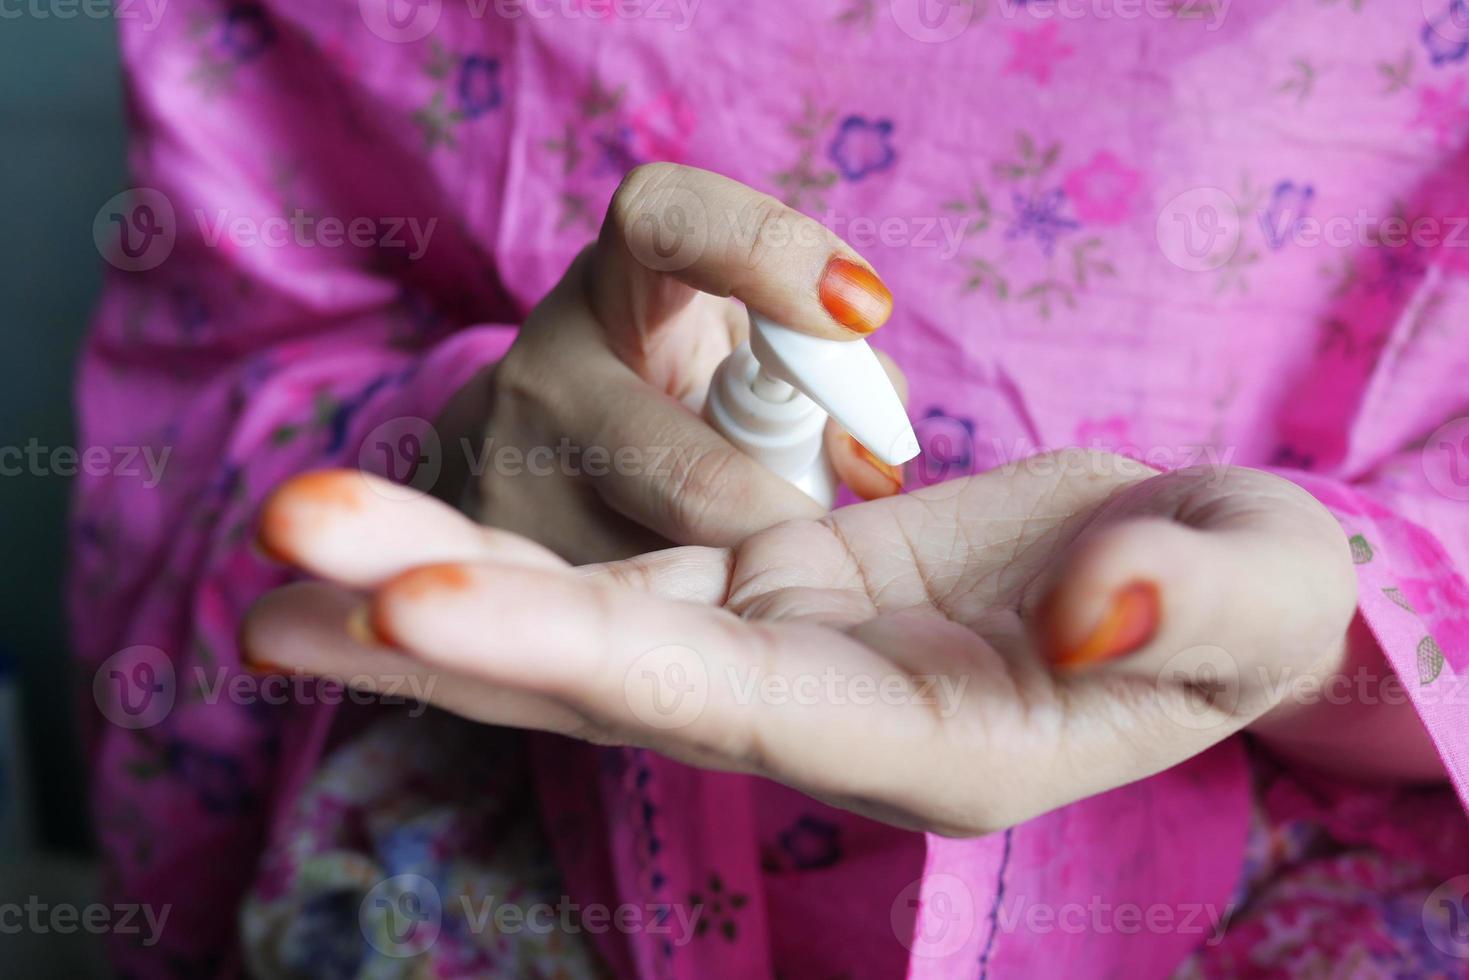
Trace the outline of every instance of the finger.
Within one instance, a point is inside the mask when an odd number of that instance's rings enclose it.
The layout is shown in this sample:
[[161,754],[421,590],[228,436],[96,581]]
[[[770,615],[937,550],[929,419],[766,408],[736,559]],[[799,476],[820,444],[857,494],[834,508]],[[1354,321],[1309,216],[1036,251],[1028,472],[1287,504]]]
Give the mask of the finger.
[[[1349,557],[1329,553],[1332,535],[1321,533],[1329,515],[1292,485],[1267,477],[1263,483],[1213,498],[1197,491],[1174,516],[1126,515],[1101,521],[1079,537],[1041,614],[1044,644],[1054,664],[1067,671],[1095,671],[1157,678],[1161,685],[1197,688],[1201,676],[1217,689],[1211,693],[1221,714],[1251,719],[1276,702],[1284,672],[1327,672],[1342,653],[1339,641],[1354,610],[1342,597],[1355,597]],[[1169,499],[1168,486],[1200,488],[1186,473],[1157,478]],[[1152,507],[1160,496],[1139,494],[1139,507]]]
[[607,506],[678,545],[730,546],[757,532],[788,520],[821,517],[825,508],[791,484],[733,446],[691,411],[668,397],[650,392],[645,384],[630,376],[608,376],[584,389],[600,405],[594,415],[598,425],[585,444],[615,448],[628,465],[615,465],[592,478],[592,485]]
[[356,587],[369,587],[413,565],[460,560],[470,561],[493,556],[498,562],[548,568],[565,568],[565,563],[546,548],[511,533],[478,525],[442,501],[359,471],[342,469],[309,472],[290,479],[270,494],[262,508],[257,544],[266,554],[318,576]]
[[353,689],[434,704],[476,721],[578,735],[588,730],[584,719],[567,707],[515,688],[508,689],[471,678],[461,677],[388,648],[355,638],[349,622],[363,601],[346,589],[325,583],[308,582],[277,589],[261,598],[246,615],[240,632],[242,657],[255,671],[281,675],[300,674],[334,679]]
[[[895,495],[902,491],[904,482],[903,468],[882,462],[859,443],[835,421],[830,420],[825,431],[825,449],[840,481],[863,500],[872,500]],[[908,402],[908,386],[906,377],[893,359],[884,352],[878,351],[878,356],[904,404]]]
[[[872,650],[844,634],[810,625],[744,622],[725,610],[665,600],[643,593],[534,569],[511,569],[482,564],[437,566],[413,570],[384,585],[373,597],[370,620],[383,639],[438,667],[566,702],[621,740],[647,746],[699,765],[765,774],[813,792],[901,800],[914,789],[908,780],[913,752],[932,738],[938,720],[917,696],[913,679]],[[769,698],[761,695],[774,686],[794,690],[827,672],[841,678],[861,678],[899,693],[878,703],[839,698]]]
[[887,321],[892,309],[891,294],[866,261],[822,224],[737,181],[704,170],[657,162],[632,169],[614,195],[599,237],[588,284],[592,307],[620,353],[641,354],[662,325],[679,315],[699,291],[719,296],[733,296],[782,324],[816,336],[845,339],[868,335]]

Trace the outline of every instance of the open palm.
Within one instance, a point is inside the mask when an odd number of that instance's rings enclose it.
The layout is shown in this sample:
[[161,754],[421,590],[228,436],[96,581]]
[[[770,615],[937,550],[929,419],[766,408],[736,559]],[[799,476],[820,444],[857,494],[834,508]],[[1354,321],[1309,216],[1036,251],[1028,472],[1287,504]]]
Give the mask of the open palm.
[[244,633],[248,657],[379,689],[407,674],[430,701],[478,721],[562,732],[592,741],[642,744],[693,764],[767,775],[826,801],[896,824],[957,835],[981,834],[1165,769],[1268,713],[1280,698],[1272,677],[1333,671],[1356,601],[1347,545],[1335,521],[1305,492],[1268,474],[1243,469],[1184,471],[1161,475],[1120,457],[1072,451],[758,533],[733,549],[688,546],[577,570],[525,539],[476,525],[444,506],[351,472],[310,474],[282,487],[268,506],[262,531],[267,548],[326,580],[279,589],[253,610]]

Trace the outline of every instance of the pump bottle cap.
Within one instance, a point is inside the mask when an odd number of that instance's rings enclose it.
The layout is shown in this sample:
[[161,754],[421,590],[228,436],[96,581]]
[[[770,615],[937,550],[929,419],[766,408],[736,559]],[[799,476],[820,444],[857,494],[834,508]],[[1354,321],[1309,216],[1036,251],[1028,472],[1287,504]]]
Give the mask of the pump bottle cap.
[[816,338],[782,326],[751,310],[750,315],[750,346],[764,372],[797,388],[834,419],[877,458],[890,465],[899,465],[918,455],[920,447],[905,408],[875,352],[864,340],[845,341]]

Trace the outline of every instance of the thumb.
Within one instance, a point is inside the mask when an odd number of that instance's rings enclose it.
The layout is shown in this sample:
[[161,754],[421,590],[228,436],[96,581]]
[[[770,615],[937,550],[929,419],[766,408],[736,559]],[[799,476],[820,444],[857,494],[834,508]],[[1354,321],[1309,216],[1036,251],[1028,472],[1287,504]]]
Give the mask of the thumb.
[[1061,564],[1062,570],[1037,615],[1040,647],[1060,672],[1146,676],[1166,687],[1194,687],[1227,714],[1253,719],[1280,700],[1283,684],[1303,675],[1323,676],[1335,667],[1342,653],[1341,639],[1355,609],[1355,578],[1335,520],[1300,488],[1267,474],[1241,469],[1216,490],[1197,474],[1174,473],[1139,484],[1078,538]]
[[587,287],[591,305],[619,356],[638,358],[653,334],[683,311],[699,292],[738,299],[786,326],[817,336],[848,340],[872,333],[887,320],[892,311],[892,295],[869,265],[828,228],[770,196],[710,171],[659,162],[630,170],[613,197],[595,248]]

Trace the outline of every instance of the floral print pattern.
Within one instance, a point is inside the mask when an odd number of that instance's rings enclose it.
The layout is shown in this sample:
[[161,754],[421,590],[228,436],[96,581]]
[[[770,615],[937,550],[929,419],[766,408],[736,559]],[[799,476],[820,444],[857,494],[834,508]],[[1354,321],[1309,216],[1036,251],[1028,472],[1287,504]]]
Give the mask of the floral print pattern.
[[[1360,610],[1440,750],[1454,788],[1469,799],[1469,735],[1459,694],[1469,670],[1469,553],[1463,512],[1422,441],[1463,409],[1469,248],[1387,243],[1394,220],[1449,222],[1469,209],[1465,1],[1178,2],[1156,19],[1047,19],[1024,4],[948,4],[968,21],[948,41],[868,0],[813,7],[760,0],[708,9],[683,33],[620,18],[477,18],[461,4],[438,4],[435,28],[415,42],[387,43],[362,24],[370,5],[172,0],[158,25],[119,17],[139,183],[174,204],[176,245],[155,270],[112,274],[78,376],[82,443],[172,450],[161,483],[86,474],[77,481],[71,598],[83,676],[140,644],[179,682],[169,716],[140,733],[88,712],[87,736],[108,899],[176,909],[157,947],[109,937],[120,974],[233,978],[246,964],[294,975],[596,975],[683,979],[728,976],[1164,975],[1178,968],[1273,975],[1430,975],[1452,969],[1413,928],[1424,887],[1463,872],[1462,809],[1447,792],[1410,798],[1275,780],[1255,838],[1247,837],[1254,758],[1236,738],[1179,767],[978,841],[906,834],[801,800],[772,811],[773,787],[737,775],[697,772],[654,754],[530,739],[487,751],[480,728],[446,734],[424,722],[377,729],[391,708],[343,709],[319,699],[240,703],[210,695],[195,670],[243,683],[235,630],[246,608],[286,576],[250,551],[260,501],[285,477],[323,466],[377,465],[368,438],[379,426],[435,417],[447,396],[504,353],[518,325],[591,237],[625,168],[660,158],[718,170],[827,220],[882,272],[899,303],[876,341],[908,371],[924,453],[911,470],[917,485],[1012,463],[1038,450],[1099,441],[1123,451],[1207,447],[1242,465],[1272,466],[1324,502],[1357,546]],[[684,943],[650,930],[590,937],[496,935],[446,913],[432,948],[398,959],[376,949],[395,926],[380,912],[350,929],[351,903],[396,874],[416,874],[450,902],[492,891],[705,907],[705,935]],[[1085,932],[1055,942],[1004,927],[1008,900],[1226,903],[1259,838],[1294,858],[1257,860],[1224,943],[1199,950],[1199,937]],[[192,214],[290,215],[440,219],[421,262],[378,249],[266,248],[204,240]],[[914,956],[911,939],[945,908],[945,882],[973,898],[972,924],[941,957]],[[1296,247],[1310,223],[1368,211],[1350,247]],[[1180,230],[1206,242],[1198,260],[1171,247]],[[770,43],[771,23],[821,56]],[[1362,125],[1341,134],[1343,105]]]

